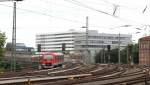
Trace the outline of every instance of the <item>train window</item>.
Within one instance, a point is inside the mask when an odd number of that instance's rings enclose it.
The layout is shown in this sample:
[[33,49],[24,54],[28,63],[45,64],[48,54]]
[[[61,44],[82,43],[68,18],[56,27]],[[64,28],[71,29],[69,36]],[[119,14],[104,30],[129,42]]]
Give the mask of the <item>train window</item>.
[[60,55],[55,58],[58,60],[63,60],[63,56]]
[[63,60],[63,55],[59,56],[60,58],[60,60]]
[[56,56],[56,59],[59,60],[60,59],[59,56]]
[[45,54],[44,59],[50,60],[53,59],[53,56],[51,55],[46,55]]

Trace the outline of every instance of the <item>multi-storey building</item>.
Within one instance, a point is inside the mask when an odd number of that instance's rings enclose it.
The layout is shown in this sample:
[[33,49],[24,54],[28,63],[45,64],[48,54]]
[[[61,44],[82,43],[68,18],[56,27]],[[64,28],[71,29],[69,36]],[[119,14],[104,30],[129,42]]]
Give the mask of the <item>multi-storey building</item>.
[[[131,37],[132,37],[131,35],[121,34],[114,34],[98,33],[98,31],[94,30],[88,30],[88,32],[84,32],[72,30],[71,31],[65,32],[54,33],[42,34],[37,34],[36,37],[36,45],[39,44],[41,44],[41,51],[61,51],[62,49],[62,44],[65,43],[66,51],[67,52],[74,52],[76,51],[84,55],[83,56],[81,60],[83,60],[85,62],[90,63],[94,63],[94,57],[95,53],[99,52],[102,49],[106,49],[108,44],[109,45],[111,46],[111,49],[120,47],[121,48],[122,48],[132,43]],[[120,41],[120,45],[119,43]]]
[[[89,29],[88,34],[84,33],[79,34],[81,35],[76,36],[75,41],[75,49],[77,50],[81,50],[81,51],[86,49],[91,50],[98,50],[98,51],[103,48],[103,49],[107,48],[107,45],[110,45],[113,50],[113,48],[117,48],[119,45],[121,49],[122,48],[123,48],[129,44],[133,43],[132,42],[131,38],[133,37],[131,35],[123,34],[110,34],[102,33],[98,33],[98,31],[94,30],[90,30]],[[120,45],[119,43],[120,41]]]
[[61,51],[62,49],[62,44],[65,43],[65,45],[66,49],[64,50],[69,51],[74,51],[75,50],[74,47],[74,39],[77,34],[79,34],[79,32],[72,30],[65,32],[52,33],[42,34],[37,34],[36,37],[36,45],[39,44],[41,44],[41,51]]
[[62,49],[62,43],[65,43],[66,45],[66,51],[83,51],[88,48],[88,50],[94,50],[98,51],[103,48],[105,49],[108,46],[106,45],[110,45],[112,49],[113,48],[117,48],[120,41],[120,46],[121,48],[126,46],[126,45],[131,43],[132,42],[131,37],[132,37],[131,35],[121,34],[110,34],[102,33],[98,33],[98,31],[94,30],[89,30],[88,33],[79,31],[71,30],[72,31],[64,32],[53,33],[43,34],[37,34],[36,37],[36,45],[39,44],[41,44],[41,50],[44,51],[61,51]]
[[150,65],[150,36],[145,36],[147,37],[140,38],[139,41],[139,64],[142,65]]

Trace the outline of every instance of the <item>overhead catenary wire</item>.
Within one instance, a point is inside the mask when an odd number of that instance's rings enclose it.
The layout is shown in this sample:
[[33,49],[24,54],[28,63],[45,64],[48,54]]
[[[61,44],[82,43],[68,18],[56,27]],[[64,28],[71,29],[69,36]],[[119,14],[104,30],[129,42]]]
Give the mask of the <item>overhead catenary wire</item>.
[[113,16],[116,16],[116,11],[117,11],[119,6],[118,5],[114,5],[114,9]]
[[[54,16],[49,14],[37,11],[27,9],[19,8],[17,7],[18,10],[20,10],[32,13],[42,15],[51,17],[63,20],[70,21],[76,23],[82,23],[82,22],[74,20],[72,20],[61,17]],[[1,5],[7,7],[11,7],[12,9],[13,6],[6,5],[4,4],[0,4]]]
[[[100,10],[98,10],[92,7],[88,6],[87,5],[80,2],[76,0],[70,0],[72,1],[66,0],[64,0],[68,2],[68,1],[73,4],[80,6],[82,6],[83,8],[83,6],[88,8],[89,9],[99,12],[110,15],[111,16],[117,18],[122,21],[129,23],[129,22],[134,23],[135,23],[139,24],[144,25],[135,21],[124,19],[120,17],[117,17],[115,14],[118,9],[119,6],[120,8],[120,5],[117,5],[104,0],[102,0],[106,3],[113,4],[111,5],[116,6],[114,11],[113,14],[110,14],[106,12],[104,12]],[[42,1],[46,3],[49,4],[47,3],[51,3],[46,0],[43,1],[44,0],[39,0]],[[99,28],[103,26],[93,26],[95,25],[91,26],[94,27]],[[110,27],[110,29],[113,28],[115,27]],[[102,27],[105,28],[109,28],[107,27]],[[57,3],[56,5],[58,5]],[[76,2],[76,3],[75,4],[75,2]],[[63,4],[63,6],[64,6],[64,5]],[[66,7],[66,6],[65,5],[65,7]],[[68,8],[68,7],[67,6],[67,8]]]
[[[32,13],[46,16],[58,19],[67,21],[75,23],[84,24],[86,23],[78,21],[74,20],[68,19],[61,17],[54,16],[46,13],[41,12],[28,9],[19,8],[17,7],[16,9],[28,12]],[[108,28],[110,27],[105,27],[93,25],[89,25],[92,27],[101,28]],[[12,8],[13,6],[2,4],[0,4],[1,6],[10,7]]]
[[[80,6],[80,7],[83,7],[95,11],[114,17],[114,18],[117,18],[119,20],[124,22],[132,24],[131,23],[141,24],[141,25],[145,25],[141,23],[131,20],[126,19],[116,16],[114,13],[116,13],[116,11],[118,10],[118,7],[120,7],[120,5],[115,5],[114,3],[113,5],[117,6],[116,10],[114,10],[113,14],[109,14],[109,13],[100,10],[95,9],[95,8],[91,7],[76,0],[72,0],[70,1],[70,0],[63,0],[76,5]],[[92,27],[96,27],[97,28],[97,27],[102,27],[102,26],[94,26],[94,25]],[[48,1],[44,0],[45,3],[48,3]],[[40,0],[40,1],[43,1],[43,0]],[[104,28],[106,28],[105,26]],[[104,0],[103,0],[104,1]],[[113,14],[114,14],[114,15]]]
[[[54,16],[46,13],[41,12],[28,9],[18,8],[17,6],[17,9],[22,10],[28,12],[42,15],[52,17],[54,18],[63,20],[75,23],[79,23],[82,24],[80,23],[84,24],[86,23],[78,21],[65,18],[61,17]],[[101,28],[105,28],[109,29],[110,28],[115,28],[113,27],[105,27],[93,25],[89,25],[92,27]],[[11,7],[12,9],[13,6],[6,5],[4,4],[0,4],[1,5],[7,7]],[[100,11],[99,10],[99,12],[100,12]],[[107,13],[106,12],[106,14],[107,14]],[[112,15],[111,14],[111,16],[112,16]]]
[[142,12],[142,13],[146,13],[145,12],[147,8],[147,5],[146,5]]
[[112,17],[124,22],[132,24],[130,23],[132,23],[136,24],[134,23],[139,24],[144,25],[144,24],[131,20],[126,19],[116,16],[115,16],[112,14],[110,14],[108,13],[94,8],[82,3],[76,0],[63,0],[66,1],[75,5],[77,5],[81,7],[82,7],[93,10],[94,11],[96,11],[100,13],[105,14]]
[[[132,10],[133,11],[137,10],[137,8],[130,7],[123,5],[118,4],[110,2],[107,0],[101,0],[104,2],[111,5],[118,5],[120,7]],[[139,10],[138,11],[139,13]]]
[[[49,1],[45,0],[38,0],[40,1],[46,3],[44,4],[49,4],[51,7],[52,9],[52,5],[56,5],[57,7],[60,6],[61,10],[63,6],[64,7],[68,9],[68,8],[71,9],[72,12],[67,13],[69,14],[79,18],[84,17],[82,16],[78,16],[78,13],[77,15],[78,12],[76,12],[74,13],[72,6],[67,6],[63,4],[60,4]],[[60,11],[54,10],[52,10],[52,12],[56,12],[57,14],[57,12],[62,14],[65,13]],[[76,8],[77,11],[81,9],[77,8]],[[46,10],[48,10],[47,8]],[[45,8],[44,7],[44,9],[45,9]]]
[[106,12],[99,10],[96,9],[87,5],[75,0],[70,0],[72,1],[68,0],[63,0],[68,2],[79,6],[82,7],[93,10],[99,12],[100,12],[107,15],[114,16]]
[[143,15],[145,13],[148,7],[148,0],[145,0],[147,3],[143,10],[142,11]]

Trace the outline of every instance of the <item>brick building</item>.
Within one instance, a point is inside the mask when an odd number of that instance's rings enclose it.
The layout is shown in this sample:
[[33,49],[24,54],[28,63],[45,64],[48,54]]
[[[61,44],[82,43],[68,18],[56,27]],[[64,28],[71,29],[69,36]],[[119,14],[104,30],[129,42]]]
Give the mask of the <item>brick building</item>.
[[139,41],[139,64],[142,65],[150,65],[150,36],[145,36],[147,37],[140,38]]

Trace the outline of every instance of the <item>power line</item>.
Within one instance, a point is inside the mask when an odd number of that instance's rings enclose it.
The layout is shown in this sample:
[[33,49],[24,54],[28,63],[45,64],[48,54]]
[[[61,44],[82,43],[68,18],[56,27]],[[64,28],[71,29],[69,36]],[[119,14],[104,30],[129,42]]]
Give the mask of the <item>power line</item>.
[[[110,16],[114,16],[110,14],[99,10],[93,8],[85,5],[83,6],[86,7],[89,9],[99,12],[110,15]],[[49,2],[45,0],[44,0],[39,0],[44,2],[47,3]],[[94,27],[100,28],[100,26],[91,26]],[[74,4],[74,2],[70,1],[69,2]],[[68,7],[63,5],[63,7],[67,7],[68,9]],[[82,6],[80,4],[77,5]],[[54,3],[57,5],[59,4]],[[107,27],[102,27],[105,28]],[[80,3],[79,1],[78,3]],[[77,1],[76,0],[76,2],[77,2]],[[82,3],[82,5],[83,5],[83,4]],[[73,14],[73,13],[72,12],[72,14]]]
[[142,24],[132,20],[128,20],[117,16],[115,16],[106,12],[99,10],[98,10],[94,8],[84,4],[76,0],[70,0],[72,1],[68,0],[63,0],[66,1],[75,5],[77,5],[81,7],[82,7],[93,10],[94,11],[95,11],[108,15],[121,21],[123,21],[127,23],[128,23],[130,22],[139,24],[144,25]]
[[[41,1],[47,4],[49,4],[51,5],[49,6],[54,5],[58,6],[56,7],[61,6],[62,9],[62,7],[69,8],[70,8],[72,12],[70,12],[67,14],[74,15],[76,17],[81,18],[81,16],[78,16],[77,13],[72,13],[75,11],[72,11],[72,7],[70,6],[68,6],[56,3],[47,1],[48,0],[38,0]],[[51,12],[57,12],[55,13],[59,12],[57,13],[63,13],[61,14],[65,13],[60,11],[55,10]],[[79,10],[78,8],[77,10]],[[47,10],[48,10],[48,9],[47,8]]]
[[114,9],[113,16],[116,16],[116,11],[117,11],[119,6],[118,5],[114,5]]
[[[61,17],[57,17],[49,14],[36,11],[27,9],[19,8],[17,6],[17,9],[28,12],[36,14],[38,14],[51,17],[63,20],[70,21],[76,23],[83,23],[75,20],[72,20]],[[6,4],[0,4],[0,5],[8,7],[12,7],[11,8],[14,6],[4,5]]]
[[[17,9],[22,10],[28,12],[42,15],[51,17],[63,20],[75,23],[86,24],[84,23],[79,21],[67,19],[66,18],[54,16],[49,14],[36,11],[27,9],[19,8],[17,6]],[[89,25],[92,27],[100,28],[104,28],[111,29],[112,27],[111,28],[109,27],[105,27],[93,25]],[[7,7],[11,7],[12,9],[13,6],[6,5],[4,4],[0,4],[1,5]],[[114,28],[115,27],[113,27],[113,28]]]
[[104,2],[108,4],[115,5],[117,5],[124,8],[130,9],[135,11],[136,10],[138,9],[136,8],[132,8],[127,6],[114,3],[110,2],[107,0],[101,0]]
[[[58,5],[58,3],[50,2],[46,0],[38,0],[41,1],[47,4],[50,3],[54,5],[55,5],[67,8],[74,9],[70,6],[69,6],[62,4],[59,3]],[[80,10],[78,8],[75,9]]]
[[99,10],[98,10],[94,8],[84,4],[78,1],[74,0],[68,1],[70,0],[63,0],[68,2],[79,6],[82,7],[96,11],[107,15],[114,16],[106,12]]
[[[118,7],[120,7],[120,5],[116,5],[116,4],[107,1],[109,1],[103,0],[106,3],[112,4],[113,6],[115,6],[113,14],[109,14],[109,13],[100,10],[98,10],[94,8],[87,5],[86,5],[76,0],[71,0],[70,2],[69,0],[64,0],[73,4],[93,10],[94,11],[100,12],[111,16],[116,18],[122,21],[128,22],[131,21],[132,23],[134,22],[135,23],[135,21],[132,21],[132,20],[127,20],[127,19],[124,19],[120,17],[117,17],[115,14],[116,14],[116,12],[118,10]],[[49,2],[44,0],[45,3],[48,3]],[[94,26],[94,27],[99,27],[99,26]],[[40,0],[40,1],[43,1],[43,0]],[[141,23],[138,23],[138,24],[141,24]],[[106,28],[105,26],[104,28]],[[123,6],[121,5],[121,6]],[[57,5],[57,4],[56,4]],[[65,6],[66,7],[66,6]],[[68,7],[67,7],[68,8]],[[137,22],[136,22],[137,23]],[[143,24],[142,24],[143,25]]]
[[[16,9],[28,12],[32,13],[46,16],[59,19],[62,20],[63,20],[75,23],[86,24],[84,23],[79,21],[67,19],[66,18],[54,16],[49,14],[36,11],[27,9],[19,8],[17,7]],[[102,28],[108,28],[106,27],[98,26],[94,25],[90,25],[91,27]],[[10,7],[12,8],[13,6],[6,5],[4,4],[0,4],[1,6]]]
[[[80,6],[90,9],[94,11],[95,11],[106,14],[113,17],[118,19],[122,21],[128,22],[129,23],[130,20],[132,23],[134,22],[135,24],[135,21],[131,21],[131,20],[124,19],[120,17],[115,16],[106,12],[99,10],[98,10],[94,8],[84,4],[76,0],[71,0],[73,1],[69,1],[70,3]],[[61,19],[74,22],[77,23],[83,23],[78,21],[73,20],[65,19],[67,18],[58,17],[50,15],[51,17],[55,17]],[[48,16],[47,15],[49,14],[44,13],[44,15]],[[48,1],[44,2],[46,1],[43,2],[48,3]],[[68,2],[68,0],[63,0],[66,1]],[[93,26],[96,27],[100,27],[98,26]],[[41,0],[39,1],[44,1],[42,0]],[[142,24],[140,23],[139,23],[137,24]],[[119,6],[118,4],[117,6]],[[76,3],[75,4],[75,2],[76,2]],[[67,8],[68,8],[68,7],[67,6]],[[117,9],[116,10],[117,12]],[[41,12],[40,11],[40,13],[41,13]],[[43,14],[43,13],[42,12],[42,14]],[[136,21],[136,23],[137,23],[137,22]]]
[[146,5],[142,12],[142,13],[146,13],[145,12],[147,8],[147,5]]

